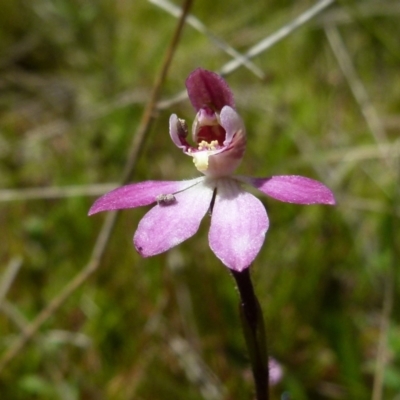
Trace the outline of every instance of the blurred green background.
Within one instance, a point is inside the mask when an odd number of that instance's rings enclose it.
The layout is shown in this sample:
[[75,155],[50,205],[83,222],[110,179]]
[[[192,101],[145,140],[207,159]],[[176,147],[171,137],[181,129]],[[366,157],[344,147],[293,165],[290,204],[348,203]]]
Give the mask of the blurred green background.
[[[284,379],[272,389],[274,399],[400,399],[400,324],[398,300],[400,245],[399,218],[400,92],[399,1],[340,1],[253,60],[259,76],[243,66],[226,77],[248,131],[248,149],[238,173],[249,175],[298,174],[321,180],[336,193],[337,207],[291,205],[262,197],[272,223],[264,245],[252,268],[253,281],[265,315],[270,352],[284,367]],[[178,19],[158,6],[145,0],[2,0],[0,18],[0,274],[0,356],[5,354],[40,312],[86,266],[106,214],[87,217],[87,212],[94,199],[117,184],[121,177],[128,151]],[[0,378],[1,399],[94,399],[183,400],[252,399],[253,385],[238,315],[238,296],[231,275],[212,253],[207,243],[208,218],[194,237],[166,254],[143,260],[132,247],[132,236],[145,209],[122,211],[99,269],[48,318],[31,340],[2,370]],[[316,3],[308,0],[232,1],[196,0],[191,11],[213,35],[243,53]],[[195,113],[187,100],[159,108],[132,180],[193,178],[198,174],[190,161],[168,139],[168,117],[175,112],[190,125]],[[232,58],[204,34],[186,25],[162,91],[162,100],[169,100],[184,89],[184,79],[196,66],[217,71]]]

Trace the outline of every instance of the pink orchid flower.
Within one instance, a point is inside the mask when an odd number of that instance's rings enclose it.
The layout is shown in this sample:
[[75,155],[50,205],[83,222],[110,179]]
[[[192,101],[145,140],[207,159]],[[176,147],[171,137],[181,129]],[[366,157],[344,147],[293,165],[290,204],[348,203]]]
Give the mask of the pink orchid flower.
[[262,246],[269,224],[267,213],[261,201],[243,189],[243,184],[250,185],[267,195],[283,202],[302,204],[335,204],[332,192],[320,182],[302,176],[288,175],[257,178],[232,175],[243,158],[246,145],[246,133],[244,123],[236,111],[232,92],[224,79],[215,73],[199,68],[192,72],[186,81],[189,98],[197,113],[193,124],[192,135],[194,147],[187,142],[188,131],[185,121],[173,114],[170,118],[169,127],[171,139],[185,154],[193,158],[194,165],[204,176],[184,181],[148,181],[127,185],[116,189],[99,198],[90,209],[89,215],[108,210],[126,209],[155,204],[139,223],[133,241],[138,252],[144,257],[152,256],[166,251],[194,235],[208,210],[211,215],[211,224],[209,232],[209,243],[212,251],[229,269],[241,271],[250,266]]

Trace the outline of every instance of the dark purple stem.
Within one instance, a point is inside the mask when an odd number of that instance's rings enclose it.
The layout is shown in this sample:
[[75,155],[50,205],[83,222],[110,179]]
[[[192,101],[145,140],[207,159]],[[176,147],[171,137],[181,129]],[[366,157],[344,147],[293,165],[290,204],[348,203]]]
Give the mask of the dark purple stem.
[[240,307],[240,311],[244,334],[251,363],[256,390],[256,400],[269,400],[269,374],[266,338],[262,311],[254,291],[251,280],[249,267],[241,272],[232,271],[232,274],[236,281],[241,299]]

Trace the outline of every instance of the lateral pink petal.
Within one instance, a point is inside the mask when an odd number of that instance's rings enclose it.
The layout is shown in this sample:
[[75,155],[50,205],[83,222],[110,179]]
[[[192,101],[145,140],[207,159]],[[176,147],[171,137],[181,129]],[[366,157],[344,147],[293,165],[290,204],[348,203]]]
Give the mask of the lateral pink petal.
[[138,252],[144,257],[155,255],[166,251],[182,242],[195,234],[199,227],[201,220],[209,208],[213,193],[213,187],[209,186],[205,182],[201,182],[185,191],[175,194],[176,201],[168,205],[158,204],[149,211],[140,222],[137,230],[134,236],[134,244]]
[[89,211],[89,215],[104,211],[132,208],[151,204],[157,202],[157,196],[164,194],[174,194],[184,190],[200,182],[205,177],[201,177],[190,180],[182,181],[147,181],[123,186],[107,193],[95,201]]
[[305,177],[293,175],[285,175],[283,176],[273,176],[269,178],[255,178],[243,177],[241,180],[245,181],[269,196],[284,202],[309,205],[310,204],[335,204],[334,196],[330,189],[318,181]]
[[235,106],[233,95],[228,85],[221,76],[213,72],[199,68],[190,74],[186,81],[186,86],[190,100],[194,108],[198,111],[202,108],[208,107],[215,111],[219,112],[226,104],[234,108]]
[[216,255],[228,268],[239,271],[249,267],[260,250],[269,226],[269,220],[265,209],[262,203],[255,197],[249,193],[243,191],[237,182],[232,179],[222,179],[218,181],[217,194],[212,213],[211,225],[209,235],[210,246],[212,250]]
[[223,145],[228,146],[232,141],[235,136],[239,136],[244,139],[244,144],[245,142],[246,132],[245,127],[243,121],[237,112],[232,108],[228,106],[224,106],[221,111],[220,116],[221,126],[225,129],[226,133],[226,137]]
[[175,145],[179,148],[184,149],[190,147],[187,141],[186,140],[187,132],[185,132],[182,123],[179,119],[176,114],[172,114],[170,117],[169,122],[169,130],[170,136]]

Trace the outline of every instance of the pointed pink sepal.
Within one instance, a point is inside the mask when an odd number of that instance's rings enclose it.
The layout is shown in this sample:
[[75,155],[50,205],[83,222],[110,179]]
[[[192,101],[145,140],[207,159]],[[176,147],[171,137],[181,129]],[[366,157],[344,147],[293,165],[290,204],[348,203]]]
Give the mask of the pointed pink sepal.
[[269,178],[260,178],[240,177],[241,180],[250,184],[267,195],[283,202],[308,205],[313,204],[324,204],[335,205],[335,199],[330,189],[318,181],[305,177],[293,175],[284,175],[282,176],[273,176]]
[[195,179],[183,181],[147,181],[123,186],[107,193],[95,201],[89,211],[89,215],[108,210],[115,210],[131,208],[148,205],[157,202],[157,196],[164,194],[172,194],[186,189],[196,184],[205,178],[201,177]]

